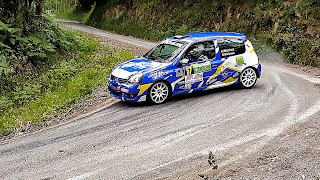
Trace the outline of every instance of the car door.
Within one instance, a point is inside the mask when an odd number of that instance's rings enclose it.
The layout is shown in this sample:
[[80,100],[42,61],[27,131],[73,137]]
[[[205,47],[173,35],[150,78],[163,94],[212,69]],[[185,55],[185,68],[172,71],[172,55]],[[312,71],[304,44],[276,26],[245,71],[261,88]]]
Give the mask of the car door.
[[189,47],[189,48],[185,53],[182,58],[184,59],[188,59],[189,63],[185,65],[181,66],[183,67],[184,75],[184,81],[181,81],[179,86],[177,90],[179,91],[199,88],[206,87],[206,82],[208,78],[212,76],[215,72],[215,69],[211,67],[217,65],[215,61],[215,46],[213,41],[204,41],[202,42],[196,43]]
[[[217,56],[222,58],[217,58],[217,65],[221,64],[220,68],[218,68],[218,70],[220,74],[220,76],[216,77],[218,83],[227,83],[231,82],[236,81],[240,74],[240,72],[239,68],[242,68],[244,65],[244,58],[243,54],[245,51],[245,45],[243,41],[243,40],[235,38],[222,38],[217,40],[218,45],[219,47],[219,51],[217,54]],[[215,74],[218,75],[218,73]]]

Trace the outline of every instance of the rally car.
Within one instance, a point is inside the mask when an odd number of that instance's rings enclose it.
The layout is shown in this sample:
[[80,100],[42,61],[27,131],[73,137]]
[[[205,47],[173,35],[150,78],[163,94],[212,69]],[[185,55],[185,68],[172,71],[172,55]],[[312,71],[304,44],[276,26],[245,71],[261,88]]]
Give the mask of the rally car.
[[261,65],[252,45],[245,35],[237,33],[195,33],[170,37],[161,42],[141,57],[118,65],[113,69],[108,79],[108,88],[111,95],[124,101],[132,102],[149,101],[152,103],[159,104],[165,102],[169,97],[189,93],[227,86],[229,85],[236,84],[243,88],[252,88],[261,74]]

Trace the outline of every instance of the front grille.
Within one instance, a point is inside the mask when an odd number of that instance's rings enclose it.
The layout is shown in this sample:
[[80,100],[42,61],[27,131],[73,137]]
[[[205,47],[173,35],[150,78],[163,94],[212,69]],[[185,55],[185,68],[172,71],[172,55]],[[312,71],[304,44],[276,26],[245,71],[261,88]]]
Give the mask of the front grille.
[[118,82],[122,84],[127,83],[128,80],[127,79],[119,78],[118,77]]
[[109,87],[109,89],[108,87],[109,91],[113,93],[114,95],[122,97],[122,93],[120,91],[113,89]]
[[[128,81],[128,79],[120,78],[119,77],[117,81],[122,84],[126,84]],[[114,81],[115,81],[115,78],[117,78],[113,75],[111,75],[111,80]]]

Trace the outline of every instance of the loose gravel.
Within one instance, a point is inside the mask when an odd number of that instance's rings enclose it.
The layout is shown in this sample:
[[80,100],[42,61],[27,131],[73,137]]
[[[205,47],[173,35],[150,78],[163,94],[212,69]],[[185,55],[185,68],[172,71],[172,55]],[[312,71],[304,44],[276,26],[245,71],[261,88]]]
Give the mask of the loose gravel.
[[222,168],[217,176],[220,179],[315,179],[320,176],[320,125],[319,121],[320,117],[320,113],[318,113],[305,122],[294,125],[287,131],[278,136],[265,146],[261,148],[258,152],[249,155],[225,168]]

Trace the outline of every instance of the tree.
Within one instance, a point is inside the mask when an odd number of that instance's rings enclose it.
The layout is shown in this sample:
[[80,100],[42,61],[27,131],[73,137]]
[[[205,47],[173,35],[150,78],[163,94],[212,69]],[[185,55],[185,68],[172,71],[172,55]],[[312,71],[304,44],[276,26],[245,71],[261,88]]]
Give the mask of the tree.
[[22,29],[23,28],[23,24],[24,22],[28,22],[28,19],[32,16],[41,16],[43,13],[43,9],[45,1],[46,0],[0,0],[0,19],[1,21],[9,24],[13,24],[18,28]]
[[99,0],[78,0],[80,5],[83,10],[88,11],[89,11],[94,3],[98,1]]

